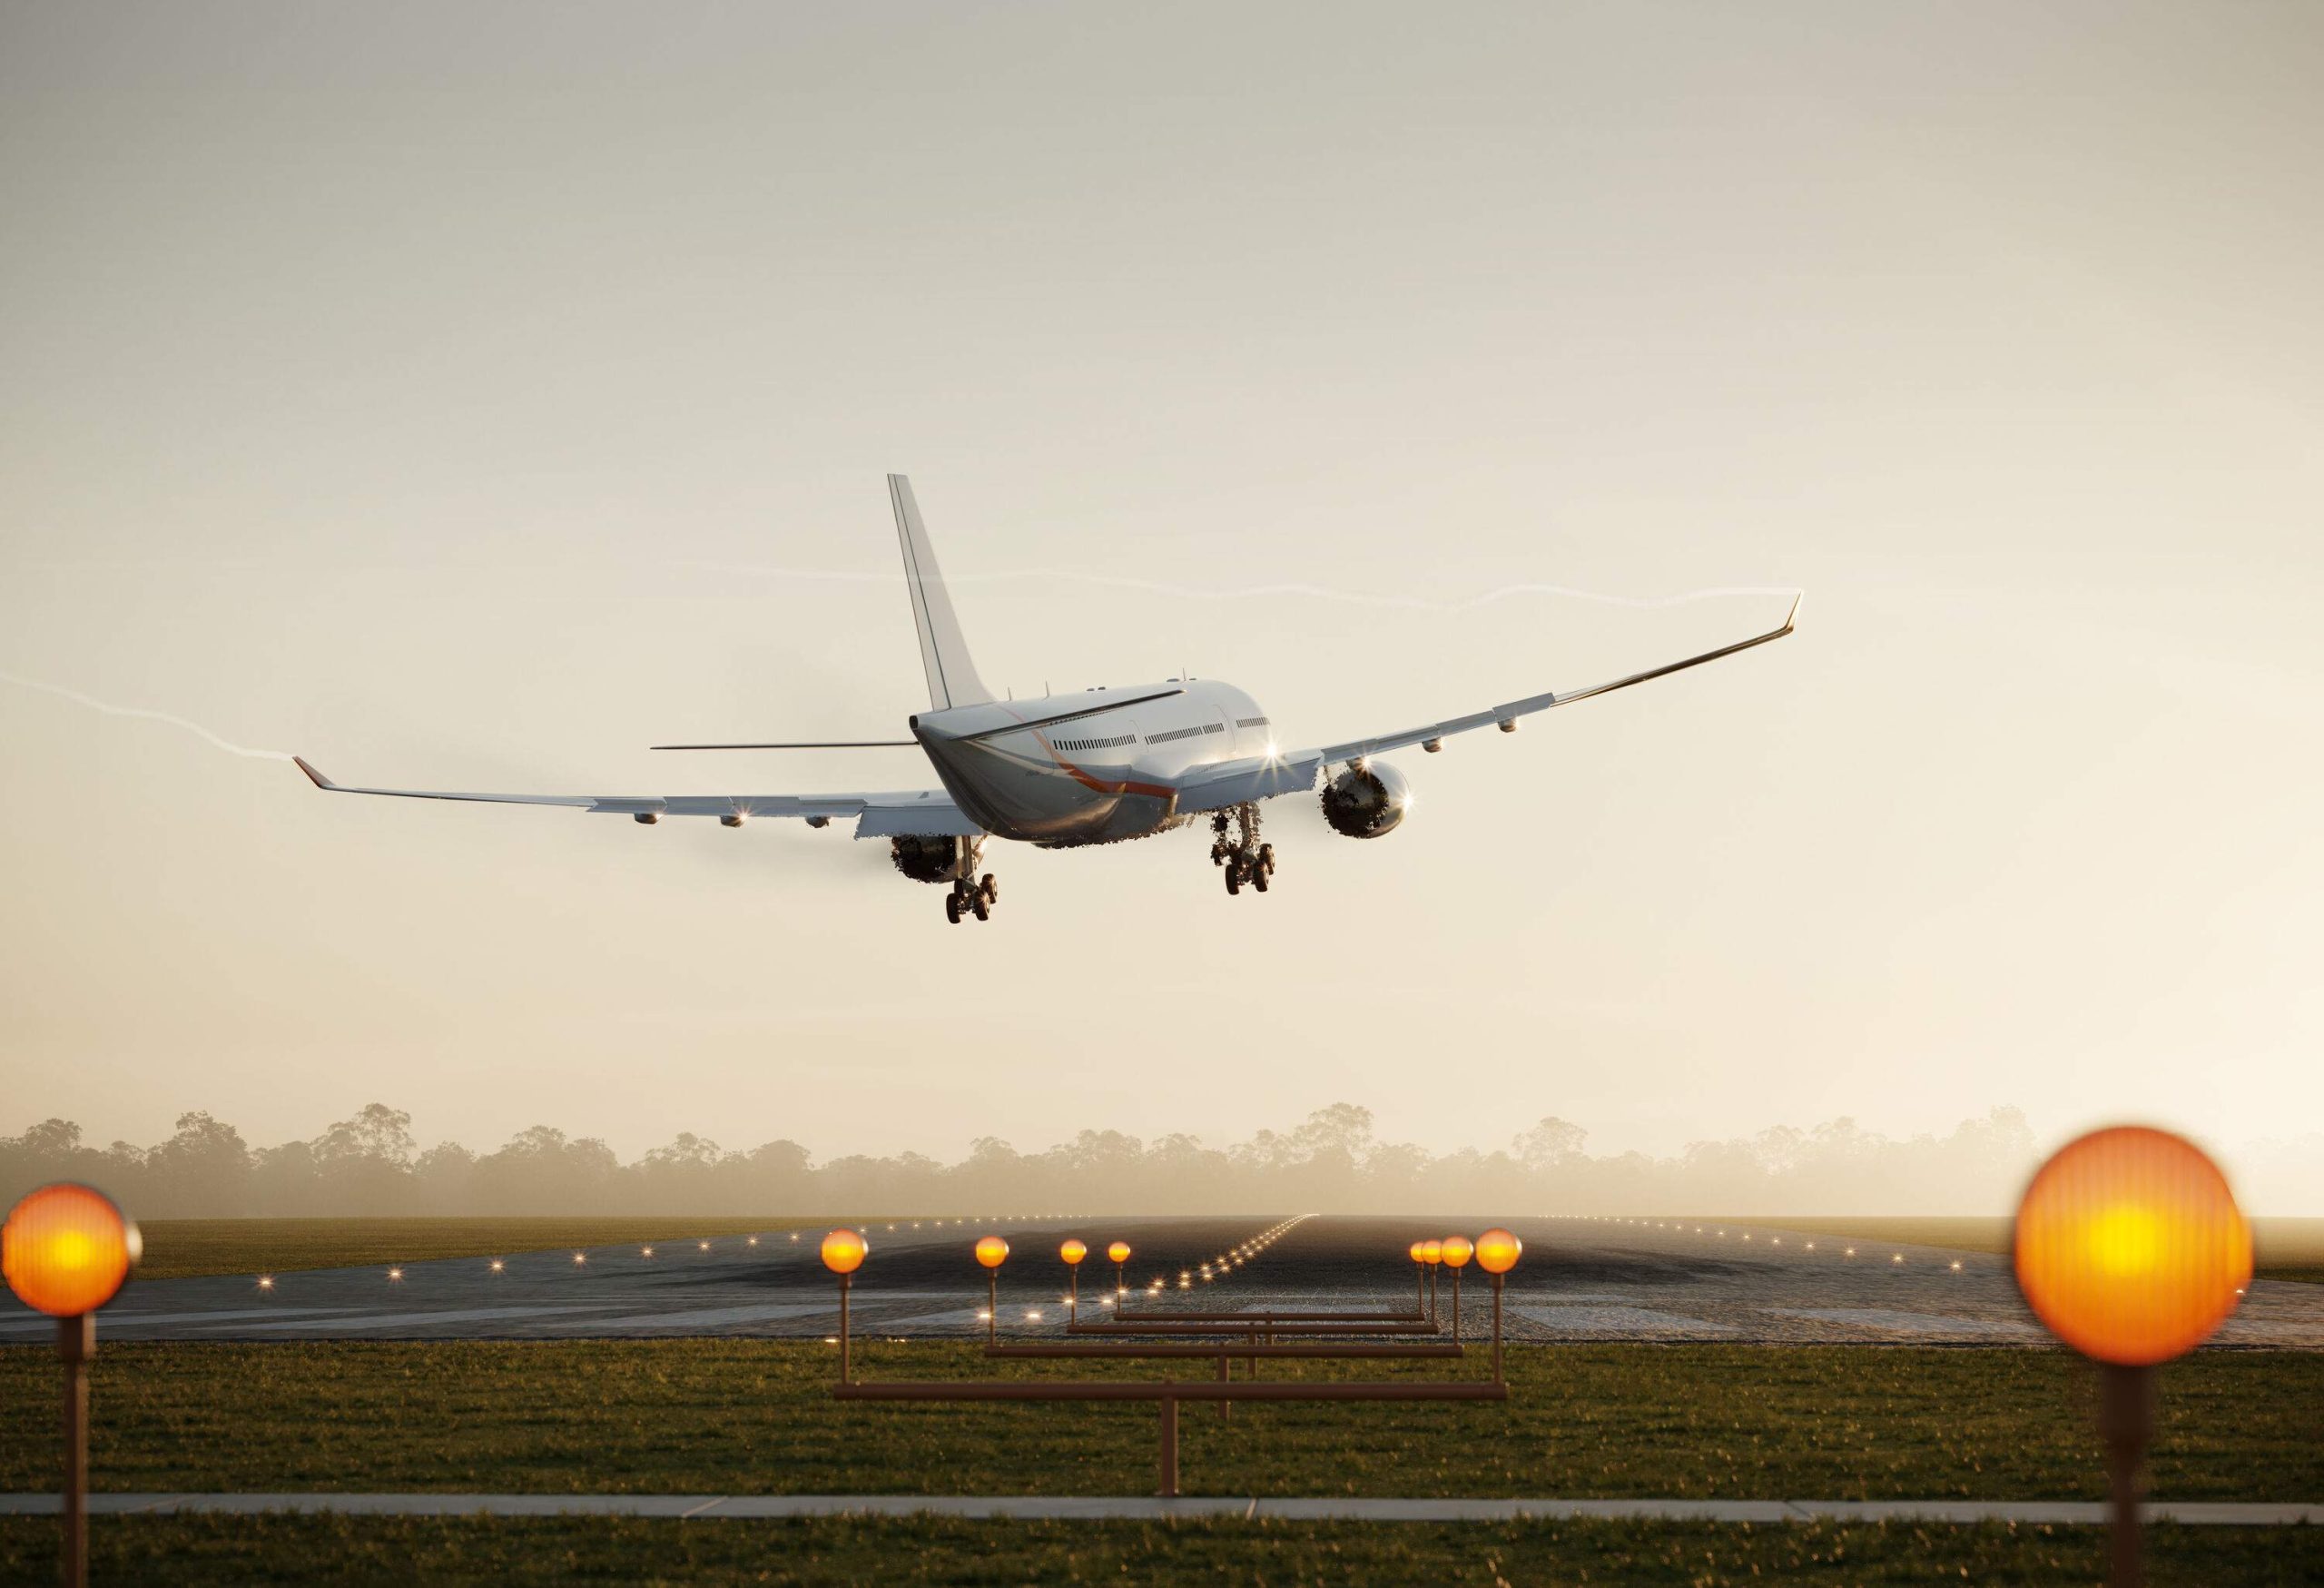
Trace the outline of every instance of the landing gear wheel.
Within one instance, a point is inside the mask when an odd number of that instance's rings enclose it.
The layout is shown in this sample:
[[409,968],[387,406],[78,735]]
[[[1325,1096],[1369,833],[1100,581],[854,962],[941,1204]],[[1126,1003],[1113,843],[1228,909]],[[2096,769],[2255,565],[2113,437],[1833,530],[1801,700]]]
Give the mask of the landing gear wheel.
[[957,892],[946,895],[945,907],[948,921],[953,924],[960,923],[962,910],[962,898]]
[[1264,843],[1258,848],[1258,862],[1262,874],[1272,875],[1275,869],[1275,860],[1274,848],[1271,843]]
[[1226,893],[1231,896],[1239,894],[1243,880],[1239,865],[1228,865],[1224,872]]
[[1254,866],[1251,879],[1252,884],[1256,892],[1263,893],[1267,892],[1270,884],[1268,869],[1265,865]]
[[980,922],[989,920],[991,909],[991,902],[980,892],[970,895],[970,906],[976,918]]
[[988,904],[997,903],[998,896],[997,878],[992,873],[987,873],[982,877],[980,890],[982,897]]

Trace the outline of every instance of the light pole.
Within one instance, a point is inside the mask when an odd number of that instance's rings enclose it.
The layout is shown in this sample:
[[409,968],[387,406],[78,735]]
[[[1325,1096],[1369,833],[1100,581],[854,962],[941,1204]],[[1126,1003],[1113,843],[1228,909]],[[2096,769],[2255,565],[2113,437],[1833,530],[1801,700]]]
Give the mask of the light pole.
[[852,1273],[862,1265],[869,1248],[863,1237],[853,1229],[841,1228],[831,1231],[822,1242],[821,1254],[825,1266],[840,1278],[840,1324],[839,1327],[840,1378],[842,1386],[851,1382],[849,1304]]
[[1439,1322],[1437,1300],[1437,1270],[1443,1257],[1443,1242],[1437,1238],[1422,1242],[1423,1261],[1428,1266],[1428,1312],[1431,1323]]
[[1426,1311],[1426,1293],[1427,1271],[1423,1242],[1414,1240],[1408,1248],[1411,1258],[1415,1263],[1416,1276],[1416,1295],[1415,1317]]
[[1504,1275],[1513,1267],[1521,1252],[1521,1242],[1509,1230],[1495,1226],[1480,1236],[1475,1244],[1475,1257],[1479,1266],[1491,1277],[1492,1294],[1492,1366],[1495,1382],[1502,1381],[1502,1294]]
[[1068,1267],[1070,1282],[1069,1297],[1069,1323],[1078,1325],[1078,1267],[1087,1256],[1088,1248],[1080,1239],[1068,1238],[1059,1248],[1059,1256]]
[[1441,1245],[1441,1254],[1444,1262],[1452,1268],[1452,1309],[1453,1343],[1459,1344],[1461,1338],[1460,1283],[1462,1271],[1473,1254],[1473,1245],[1467,1238],[1457,1235],[1445,1237]]
[[975,1243],[974,1253],[979,1263],[987,1268],[989,1283],[989,1302],[987,1313],[989,1345],[997,1344],[997,1272],[1010,1252],[1008,1242],[998,1235],[987,1235]]
[[1116,1295],[1118,1307],[1126,1292],[1125,1265],[1133,1252],[1129,1243],[1117,1239],[1108,1246],[1107,1256],[1117,1265],[1117,1287]]
[[63,1473],[61,1576],[67,1588],[79,1588],[86,1583],[87,1366],[95,1348],[95,1311],[111,1300],[143,1252],[140,1231],[104,1194],[77,1183],[59,1182],[39,1188],[19,1200],[0,1229],[0,1271],[23,1303],[56,1318],[59,1357],[64,1369],[64,1465]]
[[2235,1308],[2253,1272],[2251,1231],[2218,1167],[2198,1149],[2175,1134],[2128,1125],[2100,1130],[2069,1142],[2039,1169],[2020,1203],[2014,1235],[2014,1266],[2021,1290],[2033,1311],[2066,1344],[2101,1365],[2099,1429],[2106,1446],[2112,1518],[2111,1581],[2116,1588],[2136,1588],[2143,1582],[2139,1504],[2156,1401],[2154,1367],[2201,1345]]

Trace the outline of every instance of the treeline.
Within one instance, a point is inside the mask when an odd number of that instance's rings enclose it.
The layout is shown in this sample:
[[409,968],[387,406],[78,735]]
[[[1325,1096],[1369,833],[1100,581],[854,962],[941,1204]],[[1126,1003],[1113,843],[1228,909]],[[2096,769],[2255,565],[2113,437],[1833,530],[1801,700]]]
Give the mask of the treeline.
[[1117,1131],[1088,1130],[1037,1154],[984,1137],[956,1164],[912,1154],[813,1160],[807,1148],[785,1139],[735,1151],[689,1132],[625,1165],[604,1141],[536,1125],[489,1154],[448,1141],[421,1149],[408,1114],[376,1102],[311,1139],[252,1149],[233,1127],[202,1112],[182,1115],[170,1139],[144,1149],[124,1141],[93,1148],[74,1122],[52,1118],[0,1142],[0,1196],[8,1201],[47,1179],[79,1179],[105,1189],[136,1217],[650,1214],[825,1215],[1246,1212],[1257,1209],[1472,1213],[1988,1213],[2007,1208],[2034,1160],[2034,1137],[2018,1110],[2000,1108],[1941,1137],[1882,1138],[1843,1118],[1808,1129],[1776,1128],[1745,1139],[1692,1143],[1678,1156],[1590,1156],[1581,1128],[1547,1117],[1499,1150],[1442,1154],[1376,1139],[1370,1110],[1344,1103],[1318,1110],[1295,1129],[1216,1149],[1185,1134],[1146,1141]]

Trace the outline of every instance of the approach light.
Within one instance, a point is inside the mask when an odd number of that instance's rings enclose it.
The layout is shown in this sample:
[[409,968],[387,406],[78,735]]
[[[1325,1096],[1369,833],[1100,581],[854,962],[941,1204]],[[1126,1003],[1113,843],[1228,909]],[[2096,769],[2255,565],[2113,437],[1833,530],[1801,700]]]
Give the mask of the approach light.
[[1408,1248],[1411,1259],[1417,1264],[1425,1263],[1425,1243],[1415,1240]]
[[1961,1261],[1956,1259],[1951,1262],[1950,1267],[1951,1271],[1955,1272],[1960,1272],[1963,1268],[1963,1265]]
[[822,1262],[832,1273],[842,1276],[851,1275],[861,1267],[868,1252],[868,1244],[861,1234],[852,1229],[843,1228],[831,1231],[822,1240],[820,1250]]
[[1433,1266],[1441,1263],[1443,1257],[1443,1241],[1438,1239],[1425,1240],[1422,1245],[1422,1261]]
[[573,1260],[576,1265],[586,1265],[586,1258],[585,1253],[576,1251],[573,1255]]
[[400,1282],[404,1277],[402,1267],[391,1267],[388,1270],[387,1277],[390,1282]]
[[491,1260],[489,1267],[490,1271],[496,1273],[503,1272],[505,1268],[505,1263],[503,1259],[496,1258]]
[[271,1276],[260,1276],[257,1280],[257,1287],[262,1291],[271,1290],[274,1287],[274,1278]]
[[1474,1244],[1463,1236],[1454,1235],[1445,1238],[1441,1243],[1441,1254],[1443,1261],[1457,1270],[1465,1267],[1474,1253]]
[[1132,1247],[1125,1241],[1117,1240],[1110,1244],[1108,1249],[1108,1258],[1118,1265],[1125,1263],[1132,1254]]
[[980,1238],[975,1245],[974,1254],[979,1263],[990,1269],[997,1269],[1009,1254],[1009,1244],[999,1235],[989,1235]]
[[698,1249],[705,1252],[711,1250],[711,1243],[706,1240],[698,1241]]
[[1509,1230],[1496,1227],[1486,1231],[1475,1239],[1475,1258],[1479,1267],[1486,1272],[1497,1276],[1506,1274],[1514,1267],[1522,1252],[1521,1241]]
[[2015,1225],[2014,1267],[2031,1309],[2066,1344],[2102,1363],[2145,1366],[2174,1358],[2205,1341],[2234,1309],[2253,1272],[2251,1230],[2216,1164],[2182,1137],[2144,1127],[2117,1127],[2082,1137],[2060,1150],[2038,1171],[2022,1200]]
[[1079,1238],[1068,1238],[1059,1248],[1060,1258],[1070,1267],[1077,1267],[1088,1255],[1088,1247]]
[[643,1258],[650,1259],[653,1256],[653,1248],[649,1246],[641,1248],[641,1254]]
[[142,1254],[142,1235],[109,1198],[91,1188],[66,1181],[40,1187],[16,1203],[0,1231],[0,1267],[11,1289],[28,1306],[54,1317],[69,1317],[94,1311],[112,1299]]

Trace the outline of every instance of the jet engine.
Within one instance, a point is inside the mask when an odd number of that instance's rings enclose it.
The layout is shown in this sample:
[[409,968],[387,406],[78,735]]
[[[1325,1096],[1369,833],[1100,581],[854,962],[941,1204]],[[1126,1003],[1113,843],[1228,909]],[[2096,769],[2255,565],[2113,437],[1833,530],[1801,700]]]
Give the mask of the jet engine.
[[891,838],[891,860],[897,870],[910,879],[930,884],[953,881],[960,854],[960,840],[952,836],[923,836],[901,835]]
[[1385,764],[1373,762],[1350,764],[1326,784],[1320,797],[1323,813],[1331,828],[1343,835],[1362,839],[1374,838],[1393,830],[1404,817],[1409,803],[1409,786],[1402,774]]

